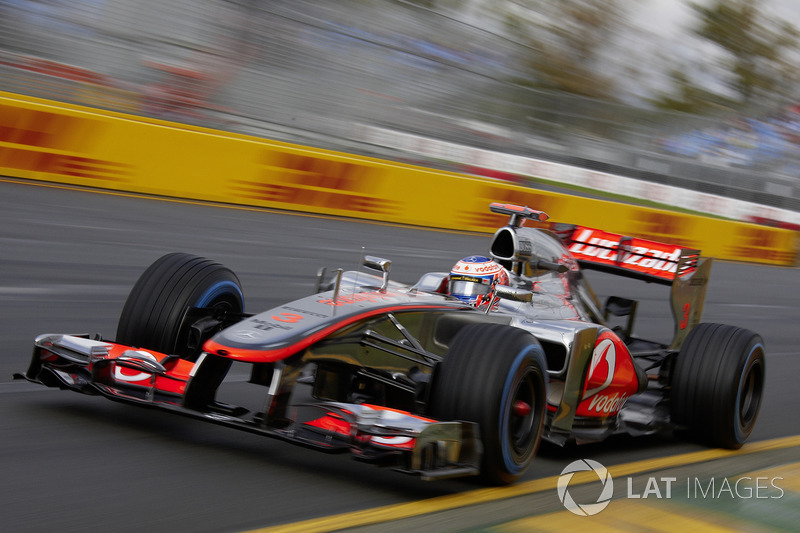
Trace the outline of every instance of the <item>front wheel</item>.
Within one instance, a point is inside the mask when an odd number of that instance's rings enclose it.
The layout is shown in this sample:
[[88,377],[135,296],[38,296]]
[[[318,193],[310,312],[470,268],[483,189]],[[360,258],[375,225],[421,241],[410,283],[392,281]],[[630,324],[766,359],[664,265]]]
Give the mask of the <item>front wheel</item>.
[[[215,331],[215,317],[225,314],[239,314],[243,312],[244,304],[240,283],[237,277],[231,270],[212,260],[184,253],[172,253],[159,258],[143,273],[134,286],[123,308],[118,324],[116,342],[128,345],[176,355],[192,360],[199,354],[203,341]],[[203,315],[195,315],[188,321],[187,315],[192,308],[203,308]],[[198,333],[192,336],[190,331],[193,327]]]
[[457,333],[444,359],[437,368],[429,401],[428,414],[442,420],[462,420],[478,423],[483,447],[481,475],[490,484],[509,484],[519,478],[531,464],[538,448],[543,431],[546,406],[546,365],[543,350],[536,338],[521,329],[499,324],[477,324],[466,326]]
[[762,338],[754,332],[742,328],[721,324],[701,323],[694,327],[688,335],[676,360],[672,379],[671,408],[673,422],[685,428],[691,438],[712,446],[733,449],[739,449],[749,437],[754,427],[762,402],[765,374],[765,350]]

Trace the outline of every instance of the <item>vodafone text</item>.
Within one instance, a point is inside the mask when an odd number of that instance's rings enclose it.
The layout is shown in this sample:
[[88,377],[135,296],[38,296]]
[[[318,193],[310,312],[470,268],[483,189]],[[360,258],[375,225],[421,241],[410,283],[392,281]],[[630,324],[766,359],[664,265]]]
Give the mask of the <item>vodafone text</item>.
[[595,410],[598,412],[615,414],[619,412],[629,397],[625,394],[616,393],[612,396],[604,395],[595,395],[589,403],[589,410]]

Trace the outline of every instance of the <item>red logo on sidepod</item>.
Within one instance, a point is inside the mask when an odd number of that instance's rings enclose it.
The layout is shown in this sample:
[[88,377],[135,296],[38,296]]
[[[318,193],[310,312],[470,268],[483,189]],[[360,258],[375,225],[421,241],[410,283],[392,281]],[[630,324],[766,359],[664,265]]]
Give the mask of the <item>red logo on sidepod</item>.
[[627,348],[617,335],[610,330],[604,328],[599,333],[587,371],[586,386],[576,413],[580,416],[604,417],[617,414],[629,397],[638,390],[638,379],[632,358]]

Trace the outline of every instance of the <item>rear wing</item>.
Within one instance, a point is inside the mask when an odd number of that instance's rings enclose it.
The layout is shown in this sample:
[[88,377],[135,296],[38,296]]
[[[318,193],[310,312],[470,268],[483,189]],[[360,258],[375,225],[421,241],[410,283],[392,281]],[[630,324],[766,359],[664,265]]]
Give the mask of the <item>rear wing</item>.
[[642,238],[629,237],[582,226],[568,226],[554,229],[566,247],[582,268],[602,271],[631,278],[667,285],[671,287],[670,303],[674,321],[674,331],[670,349],[679,350],[686,336],[693,326],[700,322],[712,263],[712,258],[701,258],[700,250],[692,249]]
[[624,236],[588,227],[562,224],[553,226],[553,230],[561,239],[565,246],[582,268],[603,271],[614,274],[672,286],[675,278],[687,276],[696,270],[700,261],[700,250],[692,249],[642,238]]
[[[491,257],[509,269],[527,262],[569,276],[566,263],[574,259],[581,268],[597,270],[630,278],[671,286],[670,302],[675,326],[671,349],[678,350],[689,332],[701,319],[712,262],[712,258],[701,258],[699,250],[642,238],[626,236],[583,226],[563,224],[551,224],[536,228],[524,228],[526,220],[545,222],[549,219],[548,214],[525,207],[508,204],[494,203],[490,205],[491,212],[510,215],[509,224],[495,232],[490,248]],[[550,257],[543,261],[536,257],[537,235],[542,232],[551,234],[551,238],[559,239],[569,253],[570,259],[566,254],[553,263]]]

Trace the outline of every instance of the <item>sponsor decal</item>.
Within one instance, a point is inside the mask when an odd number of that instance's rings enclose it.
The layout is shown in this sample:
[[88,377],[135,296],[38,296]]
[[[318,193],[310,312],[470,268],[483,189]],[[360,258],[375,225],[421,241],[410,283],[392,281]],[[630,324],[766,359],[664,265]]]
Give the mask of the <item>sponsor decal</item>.
[[238,338],[247,339],[254,339],[259,337],[262,335],[258,331],[250,330],[243,330],[237,331],[231,335]]
[[326,318],[329,316],[323,314],[292,307],[285,306],[281,308],[287,310],[268,316],[269,320],[253,317],[247,323],[252,329],[242,329],[231,333],[232,337],[245,340],[253,340],[263,337],[265,332],[273,330],[279,330],[288,331],[293,329],[295,324],[308,319],[308,317]]
[[0,149],[0,167],[26,172],[34,172],[117,182],[127,181],[132,169],[131,165],[76,155],[89,149],[93,140],[99,135],[102,123],[98,121],[0,103],[0,143],[6,143]]
[[366,302],[377,303],[386,300],[390,300],[402,295],[402,293],[386,290],[388,291],[371,291],[346,295],[338,296],[335,300],[331,299],[322,299],[317,302],[321,304],[335,306],[340,306],[356,304],[362,302]]
[[371,214],[392,214],[398,212],[398,202],[371,194],[373,185],[385,179],[382,168],[363,162],[354,162],[324,157],[315,157],[272,150],[268,150],[264,152],[263,177],[259,180],[235,180],[234,192],[243,198],[256,199],[266,201]]
[[595,347],[593,353],[588,374],[587,385],[595,378],[595,373],[600,363],[604,361],[607,363],[606,370],[606,377],[602,384],[591,389],[587,389],[583,397],[585,399],[607,388],[613,380],[616,364],[616,350],[614,342],[611,338],[606,337],[598,342]]
[[115,381],[130,382],[147,381],[149,382],[152,377],[151,373],[142,372],[115,365],[114,374]]
[[316,312],[309,310],[296,307],[288,306],[282,306],[282,309],[286,309],[287,311],[291,311],[299,314],[304,315],[320,318],[327,318],[330,316],[325,314]]
[[478,273],[492,273],[497,271],[498,269],[496,265],[485,265],[471,266],[465,266],[465,270],[472,270]]
[[594,410],[599,413],[616,414],[621,410],[628,398],[627,394],[623,393],[616,393],[613,395],[601,395],[599,394],[593,397],[589,404],[589,411]]
[[411,437],[393,436],[372,436],[370,439],[372,443],[386,446],[401,447],[408,447],[414,443],[415,439]]
[[581,399],[579,410],[583,416],[605,416],[618,414],[631,394],[635,389],[637,382],[628,351],[625,346],[614,333],[604,328],[598,336],[588,367],[585,391]]
[[518,237],[518,251],[519,255],[526,257],[530,257],[533,253],[533,245],[531,241],[527,239]]
[[126,165],[118,164],[113,162],[63,154],[55,154],[11,147],[0,147],[0,166],[21,171],[28,171],[82,178],[87,178],[119,182],[127,181],[127,176],[130,172]]
[[677,269],[677,263],[680,258],[682,247],[664,244],[662,248],[653,247],[661,243],[639,239],[622,239],[620,236],[588,228],[581,228],[568,250],[578,259],[591,258],[601,262],[629,267],[639,270],[653,270],[657,272],[675,273]]
[[639,233],[645,238],[659,241],[663,239],[670,239],[670,242],[677,243],[691,247],[681,239],[678,238],[686,234],[685,228],[689,219],[683,215],[672,215],[662,212],[654,212],[645,210],[637,213],[636,218],[641,229]]
[[274,322],[270,322],[263,320],[259,318],[252,318],[249,322],[250,325],[255,328],[264,331],[268,331],[274,329],[289,330],[293,328],[285,324]]
[[295,313],[286,313],[284,312],[277,315],[273,315],[269,318],[280,322],[291,323],[295,323],[305,318],[303,316]]
[[782,234],[771,228],[743,227],[736,232],[735,245],[730,247],[730,253],[737,259],[745,259],[750,260],[757,258],[766,262],[771,262],[781,264],[792,264],[797,256],[797,246],[779,238],[788,232]]
[[[114,364],[114,374],[113,376],[116,381],[129,382],[147,381],[149,383],[153,376],[153,374],[148,372],[144,372]],[[159,360],[153,355],[146,351],[140,350],[132,351],[142,359],[148,359],[156,362]],[[129,354],[131,352],[127,351],[122,353],[125,355]]]

